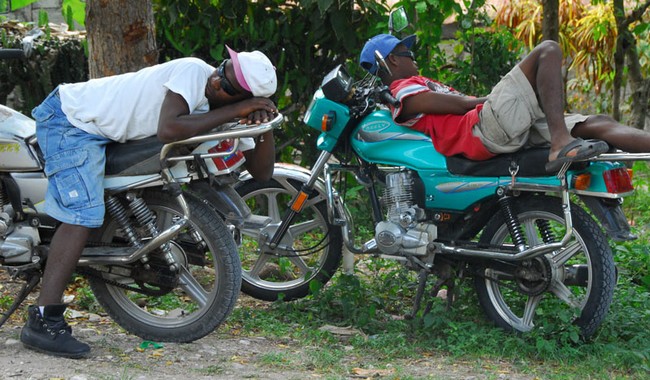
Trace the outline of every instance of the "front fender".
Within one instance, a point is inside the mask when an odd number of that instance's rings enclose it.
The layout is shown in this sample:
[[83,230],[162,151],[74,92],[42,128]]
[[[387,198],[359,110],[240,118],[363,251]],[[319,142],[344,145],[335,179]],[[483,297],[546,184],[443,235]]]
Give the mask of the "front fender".
[[[298,181],[302,183],[307,183],[311,176],[311,171],[298,165],[286,163],[276,163],[274,166],[274,170],[272,178],[282,184],[286,189],[291,190],[293,194],[297,193],[299,189],[296,189],[294,185],[289,185],[288,180]],[[317,191],[317,196],[325,201],[327,192],[324,180],[322,178],[318,178],[313,188]],[[239,178],[240,182],[246,182],[255,179],[246,171],[241,173]]]

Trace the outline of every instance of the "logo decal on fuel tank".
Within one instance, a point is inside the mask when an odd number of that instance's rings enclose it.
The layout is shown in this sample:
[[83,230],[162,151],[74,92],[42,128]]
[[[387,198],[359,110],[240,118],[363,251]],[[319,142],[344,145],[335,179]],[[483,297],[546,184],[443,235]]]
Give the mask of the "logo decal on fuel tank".
[[391,127],[392,123],[381,120],[378,120],[362,125],[357,131],[355,138],[360,141],[365,142],[377,142],[393,140],[429,141],[431,140],[426,136],[410,132],[383,132],[390,127]]
[[484,182],[449,182],[440,184],[436,186],[436,189],[444,193],[458,193],[479,190],[486,188],[495,187],[499,184],[495,181],[488,182],[486,181]]

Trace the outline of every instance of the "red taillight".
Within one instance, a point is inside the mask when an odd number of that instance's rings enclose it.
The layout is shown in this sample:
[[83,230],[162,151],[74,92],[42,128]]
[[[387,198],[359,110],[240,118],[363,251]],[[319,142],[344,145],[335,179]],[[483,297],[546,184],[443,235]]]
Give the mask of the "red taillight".
[[608,192],[617,194],[620,193],[624,193],[632,191],[634,190],[632,183],[631,178],[626,168],[616,168],[618,169],[613,169],[603,172],[603,178]]
[[[226,156],[213,157],[212,159],[218,170],[224,170],[235,166],[244,159],[243,153],[238,150],[234,150],[232,153]],[[232,151],[234,146],[233,142],[230,138],[226,140],[223,140],[217,145],[207,150],[210,153],[222,153]]]

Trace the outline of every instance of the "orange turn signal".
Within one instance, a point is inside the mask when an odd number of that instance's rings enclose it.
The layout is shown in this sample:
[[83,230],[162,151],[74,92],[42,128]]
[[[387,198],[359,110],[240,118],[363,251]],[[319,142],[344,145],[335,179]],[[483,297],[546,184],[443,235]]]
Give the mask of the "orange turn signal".
[[325,132],[329,131],[334,123],[336,118],[336,114],[334,111],[330,111],[322,116],[321,123],[321,129],[324,133]]
[[585,190],[589,188],[591,181],[591,174],[589,173],[584,173],[586,174],[581,174],[574,177],[574,188],[577,190]]

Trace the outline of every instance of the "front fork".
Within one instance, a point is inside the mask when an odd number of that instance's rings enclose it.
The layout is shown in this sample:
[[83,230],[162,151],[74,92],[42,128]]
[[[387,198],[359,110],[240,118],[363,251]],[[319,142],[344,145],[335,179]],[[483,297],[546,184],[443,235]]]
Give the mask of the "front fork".
[[[307,182],[302,185],[299,191],[289,204],[289,208],[283,216],[281,223],[275,233],[271,238],[268,244],[271,249],[275,249],[277,247],[288,230],[295,217],[301,212],[306,202],[314,192],[314,188],[319,176],[332,154],[328,152],[323,151],[312,169],[311,174]],[[330,209],[331,192],[332,191],[328,191],[328,213]],[[333,220],[330,214],[330,223]]]

